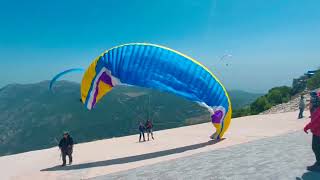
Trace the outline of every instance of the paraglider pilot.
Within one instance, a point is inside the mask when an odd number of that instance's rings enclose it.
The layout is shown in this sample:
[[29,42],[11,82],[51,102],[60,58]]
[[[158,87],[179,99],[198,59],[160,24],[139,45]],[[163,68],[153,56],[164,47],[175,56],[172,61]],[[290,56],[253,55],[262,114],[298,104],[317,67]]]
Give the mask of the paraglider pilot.
[[306,125],[304,129],[304,130],[307,134],[310,129],[313,135],[312,140],[312,149],[314,153],[316,158],[316,163],[315,161],[314,165],[310,166],[307,167],[307,170],[312,171],[320,171],[320,102],[319,97],[318,97],[316,92],[312,92],[310,93],[311,97],[310,107],[311,117],[311,122]]
[[71,137],[68,132],[64,132],[63,137],[60,141],[59,143],[59,147],[61,151],[62,159],[63,163],[62,166],[65,166],[66,164],[66,156],[70,157],[69,158],[69,163],[71,166],[72,162],[72,161],[73,144],[74,144],[72,137]]

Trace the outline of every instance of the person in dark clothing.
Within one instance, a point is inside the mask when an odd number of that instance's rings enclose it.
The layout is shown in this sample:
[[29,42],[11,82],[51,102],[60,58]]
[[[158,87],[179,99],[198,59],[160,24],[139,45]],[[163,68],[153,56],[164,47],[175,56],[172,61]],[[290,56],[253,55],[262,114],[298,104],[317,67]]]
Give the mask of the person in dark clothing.
[[154,140],[153,133],[153,125],[151,121],[149,120],[146,121],[146,125],[145,125],[148,139],[149,142],[149,135],[151,134],[152,139]]
[[317,92],[313,91],[310,93],[311,98],[310,99],[310,114],[312,114],[315,110],[316,108],[320,106],[320,102]]
[[312,93],[311,96],[310,108],[311,116],[311,121],[305,126],[304,130],[307,134],[310,129],[313,135],[312,140],[312,149],[314,153],[316,158],[316,163],[315,161],[314,165],[310,166],[307,167],[307,170],[312,171],[320,171],[320,101],[316,94]]
[[302,94],[299,102],[299,114],[298,119],[304,118],[303,117],[303,113],[305,109],[305,104],[304,97]]
[[139,131],[140,133],[139,138],[139,142],[141,142],[141,138],[143,137],[143,141],[145,141],[145,134],[144,136],[145,131],[145,127],[142,122],[140,122],[139,127]]
[[62,138],[59,143],[59,147],[61,151],[62,159],[63,163],[62,166],[65,166],[66,164],[66,156],[70,157],[69,158],[69,163],[71,166],[72,162],[73,158],[72,160],[73,145],[74,143],[72,137],[68,134],[70,133],[66,132],[63,134],[63,138]]

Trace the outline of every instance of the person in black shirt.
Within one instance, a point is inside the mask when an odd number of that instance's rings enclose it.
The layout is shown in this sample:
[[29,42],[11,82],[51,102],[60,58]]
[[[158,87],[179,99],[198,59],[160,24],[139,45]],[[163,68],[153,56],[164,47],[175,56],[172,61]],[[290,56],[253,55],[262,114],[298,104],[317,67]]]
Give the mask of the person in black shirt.
[[304,118],[303,117],[303,113],[305,108],[305,104],[304,97],[305,96],[301,95],[299,103],[299,112],[298,119]]
[[66,164],[66,156],[70,157],[69,158],[69,163],[71,166],[72,162],[72,161],[73,143],[74,145],[72,137],[70,136],[68,132],[64,132],[63,137],[60,141],[59,143],[59,147],[61,151],[62,159],[63,163],[62,166],[65,166]]

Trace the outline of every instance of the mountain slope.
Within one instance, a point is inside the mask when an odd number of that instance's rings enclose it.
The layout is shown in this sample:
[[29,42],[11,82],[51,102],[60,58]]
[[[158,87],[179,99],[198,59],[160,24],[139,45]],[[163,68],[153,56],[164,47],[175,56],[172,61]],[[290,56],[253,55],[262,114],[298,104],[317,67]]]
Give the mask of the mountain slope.
[[122,87],[116,88],[99,103],[96,108],[91,111],[86,110],[79,100],[80,95],[79,90],[79,84],[72,83],[64,81],[56,84],[54,94],[48,91],[48,82],[43,82],[38,84],[22,85],[10,85],[4,88],[0,93],[0,155],[21,152],[36,149],[40,149],[56,145],[59,137],[63,130],[68,130],[75,136],[78,143],[93,140],[127,135],[136,133],[136,127],[139,121],[148,119],[148,115],[154,120],[155,129],[164,129],[186,125],[185,119],[202,115],[208,114],[206,110],[196,104],[170,94],[133,87]]
[[[54,93],[48,91],[48,80],[42,83],[22,85],[17,84],[9,85],[1,89],[0,94],[0,155],[16,153],[55,146],[61,134],[65,130],[70,131],[75,138],[77,143],[132,134],[137,133],[137,125],[139,121],[145,121],[148,117],[153,120],[156,130],[166,129],[204,122],[208,122],[209,116],[208,111],[197,104],[171,94],[135,87],[117,87],[110,93],[91,111],[86,110],[79,100],[80,95],[79,88],[79,84],[66,81],[62,81],[55,84],[54,89]],[[246,97],[239,98],[239,92],[234,93],[230,92],[234,107],[243,104],[247,104]]]
[[233,109],[238,109],[249,105],[253,102],[259,97],[263,95],[264,94],[254,93],[250,93],[245,91],[237,90],[231,90],[229,93],[232,104]]

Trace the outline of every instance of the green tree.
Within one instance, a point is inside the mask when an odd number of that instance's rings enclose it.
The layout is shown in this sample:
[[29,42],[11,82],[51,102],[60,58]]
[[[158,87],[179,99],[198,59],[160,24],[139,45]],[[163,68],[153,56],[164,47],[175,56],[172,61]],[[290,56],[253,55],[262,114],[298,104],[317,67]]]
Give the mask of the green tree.
[[261,97],[260,97],[254,102],[250,105],[251,114],[259,114],[259,113],[264,111],[271,107],[271,106],[268,101],[266,97],[267,96],[263,96]]
[[268,102],[272,104],[273,105],[278,104],[282,102],[282,94],[280,90],[279,89],[275,89],[271,91],[267,94],[267,98]]
[[267,94],[261,97],[260,97],[255,101],[248,107],[241,108],[234,111],[234,117],[238,117],[258,114],[271,108],[271,107],[279,104],[288,102],[291,98],[292,96],[302,92],[305,89],[306,85],[308,89],[313,90],[319,88],[320,88],[320,68],[313,77],[309,78],[309,76],[304,75],[299,78],[294,80],[293,83],[292,88],[287,86],[282,86],[273,88],[269,90]]
[[319,88],[320,88],[320,70],[318,70],[314,76],[307,80],[307,85],[308,89],[313,90]]
[[251,111],[250,107],[243,107],[245,108],[235,109],[233,112],[233,118],[245,116],[247,116],[251,115]]
[[292,93],[291,93],[293,96],[302,92],[306,89],[307,85],[307,81],[308,77],[306,76],[302,76],[298,78],[293,80],[292,87]]
[[291,88],[287,86],[280,86],[282,87],[277,87],[273,88],[268,92],[267,97],[268,102],[273,106],[279,104],[284,103],[289,101],[291,97],[292,88]]

